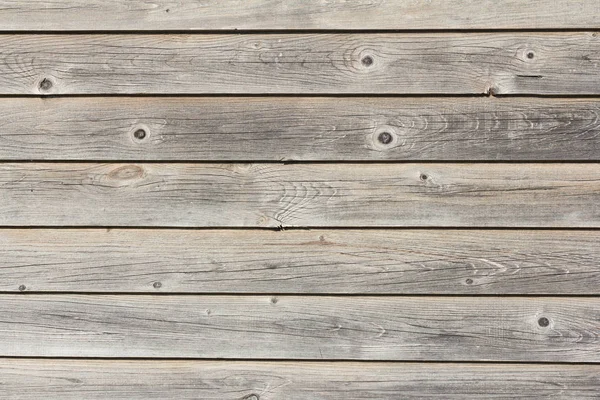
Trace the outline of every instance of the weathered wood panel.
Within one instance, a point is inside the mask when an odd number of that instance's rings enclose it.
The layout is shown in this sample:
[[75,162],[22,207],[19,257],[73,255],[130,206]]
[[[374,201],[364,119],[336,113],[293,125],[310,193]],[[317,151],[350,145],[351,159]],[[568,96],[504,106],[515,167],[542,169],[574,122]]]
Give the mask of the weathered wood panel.
[[449,0],[438,2],[406,0],[380,1],[306,0],[297,2],[284,0],[204,1],[132,0],[63,0],[59,1],[41,0],[1,0],[0,29],[13,31],[46,30],[60,31],[65,30],[226,30],[341,29],[345,30],[420,29],[541,29],[572,28],[600,28],[597,17],[600,13],[600,7],[595,0],[581,0],[574,2],[563,0],[530,0],[526,2],[515,0]]
[[310,359],[492,361],[600,362],[600,298],[438,297],[221,296],[29,295],[5,294],[0,297],[0,356],[192,358]]
[[452,294],[600,294],[600,231],[447,230],[329,230],[301,231],[155,230],[51,230],[30,230],[10,229],[0,231],[0,291],[208,293],[297,293]]
[[250,161],[279,160],[556,160],[600,160],[600,102],[594,99],[497,98],[493,99],[471,98],[298,98],[280,97],[120,98],[0,98],[0,159],[9,160],[234,160]]
[[562,32],[558,33],[525,33],[363,34],[139,35],[6,35],[0,36],[0,46],[3,50],[0,65],[0,94],[56,95],[61,94],[204,94],[235,93],[278,94],[285,93],[444,94],[600,94],[598,67],[600,60],[600,38],[593,32]]
[[421,400],[425,399],[480,400],[482,396],[499,400],[528,399],[570,399],[577,400],[600,398],[600,365],[505,365],[389,363],[265,362],[147,361],[35,360],[3,359],[0,363],[0,378],[3,394],[8,398],[16,400],[79,400],[83,397],[90,400],[109,399],[120,400],[174,399],[241,400],[373,400]]
[[1,163],[0,168],[0,224],[7,226],[83,226],[290,227],[427,226],[464,227],[600,227],[600,164],[248,164],[118,164],[64,163]]

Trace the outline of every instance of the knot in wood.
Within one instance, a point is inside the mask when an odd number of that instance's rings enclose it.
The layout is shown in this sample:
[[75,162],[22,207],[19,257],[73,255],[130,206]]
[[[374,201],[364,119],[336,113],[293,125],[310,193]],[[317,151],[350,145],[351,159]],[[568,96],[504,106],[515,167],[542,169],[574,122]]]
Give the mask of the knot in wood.
[[51,80],[44,78],[39,84],[39,89],[45,91],[47,91],[51,89],[53,85]]
[[392,142],[393,138],[392,134],[388,132],[384,131],[386,132],[381,132],[378,136],[378,141],[383,144],[388,144]]
[[366,67],[368,67],[372,65],[374,61],[372,57],[370,56],[366,56],[361,59],[362,66],[363,65]]
[[539,326],[544,327],[550,326],[549,325],[550,322],[549,322],[548,318],[544,317],[542,317],[538,319],[538,322]]
[[141,140],[145,138],[146,136],[147,135],[145,130],[143,129],[137,129],[134,133],[134,137],[139,140]]

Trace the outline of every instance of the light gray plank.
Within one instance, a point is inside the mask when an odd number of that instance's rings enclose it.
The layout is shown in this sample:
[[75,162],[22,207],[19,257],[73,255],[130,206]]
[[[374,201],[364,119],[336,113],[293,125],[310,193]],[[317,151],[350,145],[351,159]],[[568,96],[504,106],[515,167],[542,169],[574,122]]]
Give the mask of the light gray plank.
[[600,164],[262,164],[102,164],[80,163],[1,163],[0,168],[0,226],[39,226],[256,227],[390,227],[394,226],[469,227],[600,227]]
[[235,400],[373,400],[422,400],[426,399],[479,400],[483,397],[503,400],[524,399],[597,399],[600,395],[600,365],[542,365],[399,363],[255,362],[157,361],[29,360],[5,359],[0,361],[0,377],[3,392],[8,398],[16,400],[79,400],[83,398],[91,400],[109,399],[116,400],[178,399]]
[[295,1],[277,0],[272,1],[256,0],[232,1],[205,0],[201,2],[196,1],[140,0],[1,0],[0,29],[9,31],[48,30],[223,30],[244,29],[248,30],[285,29],[343,29],[347,30],[364,29],[535,29],[568,28],[600,28],[597,17],[600,11],[597,0],[579,0],[575,2],[564,0],[530,0],[525,2],[516,0],[467,0],[425,1],[403,0],[372,1],[312,0]]
[[52,230],[10,229],[0,231],[0,291],[187,293],[300,293],[445,294],[600,294],[600,231],[448,230],[297,230],[279,232],[248,230],[110,230],[70,229]]
[[594,99],[498,98],[304,98],[277,97],[121,98],[0,98],[0,159],[9,160],[228,160],[256,161],[273,160],[544,160],[600,160],[600,102]]
[[600,60],[600,38],[593,32],[557,32],[551,33],[490,33],[356,34],[144,35],[4,35],[0,39],[3,56],[0,65],[0,94],[43,95],[76,94],[204,94],[235,93],[276,94],[287,93],[308,94],[347,93],[382,94],[561,94],[565,95],[600,94],[598,67]]
[[600,362],[600,298],[436,297],[338,297],[304,296],[191,296],[36,295],[6,294],[0,296],[0,356],[65,357],[219,358],[250,359],[311,359],[394,360]]

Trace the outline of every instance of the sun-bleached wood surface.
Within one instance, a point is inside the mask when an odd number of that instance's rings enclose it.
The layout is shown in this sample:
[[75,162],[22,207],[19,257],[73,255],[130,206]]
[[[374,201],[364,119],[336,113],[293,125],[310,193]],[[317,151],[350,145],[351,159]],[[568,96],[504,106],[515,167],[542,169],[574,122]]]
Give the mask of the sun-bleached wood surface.
[[7,356],[189,358],[343,360],[490,361],[599,362],[600,331],[600,298],[456,297],[403,297],[259,296],[39,295],[5,294],[0,305],[0,353]]
[[225,1],[213,0],[196,1],[168,0],[59,0],[1,0],[0,30],[17,31],[113,31],[193,30],[197,31],[216,30],[319,30],[336,29],[340,30],[483,29],[583,29],[600,28],[597,16],[600,12],[600,7],[596,0],[579,0],[575,2],[564,0],[530,0],[525,2],[516,0],[456,0],[434,1],[402,0],[358,0],[354,1],[334,0],[330,1],[314,0],[293,1],[285,0],[266,1],[262,0]]
[[600,102],[594,99],[520,98],[443,98],[295,97],[119,97],[93,98],[68,97],[47,99],[29,98],[0,98],[0,116],[2,120],[0,160],[55,160],[270,161],[351,161],[498,160],[547,161],[600,160]]
[[279,232],[259,230],[67,229],[0,229],[0,291],[12,292],[137,293],[220,293],[393,294],[545,294],[600,295],[600,233],[596,231],[526,230],[287,230]]
[[208,400],[298,400],[397,400],[400,394],[404,400],[417,400],[442,398],[452,400],[480,400],[483,394],[501,400],[511,400],[518,398],[537,400],[577,398],[583,400],[597,399],[600,394],[600,367],[596,365],[476,364],[397,363],[313,362],[163,361],[90,360],[4,359],[0,361],[0,379],[3,383],[2,390],[10,399],[25,400],[53,399],[80,400],[83,394],[88,400],[145,400],[149,399]]
[[1,35],[0,40],[3,56],[0,65],[0,94],[13,95],[182,94],[444,94],[499,95],[524,94],[567,95],[599,95],[598,66],[600,62],[600,38],[596,32],[523,32],[466,34],[454,33],[303,34],[219,34],[197,35],[184,34],[160,35],[121,34],[105,35]]

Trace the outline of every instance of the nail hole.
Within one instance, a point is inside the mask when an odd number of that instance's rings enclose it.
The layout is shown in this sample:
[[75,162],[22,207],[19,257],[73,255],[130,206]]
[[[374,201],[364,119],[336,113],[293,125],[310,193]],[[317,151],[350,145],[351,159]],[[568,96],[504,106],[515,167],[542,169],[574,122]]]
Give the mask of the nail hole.
[[526,55],[528,59],[533,59],[535,57],[534,53],[530,51],[529,53],[528,51]]
[[160,282],[154,282],[153,285],[154,288],[157,289],[161,288],[162,287],[162,283]]
[[146,131],[143,129],[139,129],[134,132],[134,137],[139,140],[141,140],[145,138],[146,136]]
[[51,83],[53,82],[46,78],[45,78],[40,82],[39,86],[40,90],[46,91],[51,89],[53,84]]
[[469,285],[473,284],[473,280],[471,278],[467,278],[465,281],[467,285]]
[[18,291],[22,291],[21,292],[26,290],[26,286],[24,285],[20,285],[18,289],[20,290]]
[[421,174],[420,176],[420,180],[422,181],[426,181],[428,178],[429,177],[425,174]]
[[370,56],[366,56],[362,58],[361,62],[364,66],[368,67],[372,65],[373,63],[374,62],[372,57]]
[[540,317],[538,321],[539,326],[544,327],[545,327],[549,326],[550,322],[549,322],[548,318],[544,317]]
[[392,142],[393,138],[393,136],[388,132],[381,132],[378,137],[378,141],[383,144],[388,144]]

